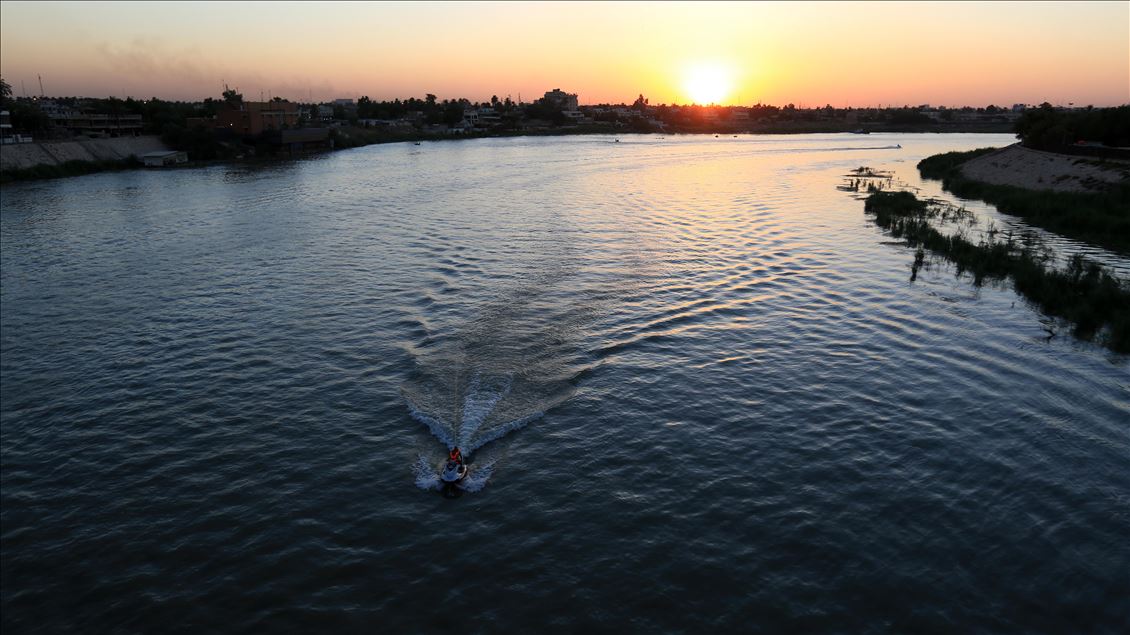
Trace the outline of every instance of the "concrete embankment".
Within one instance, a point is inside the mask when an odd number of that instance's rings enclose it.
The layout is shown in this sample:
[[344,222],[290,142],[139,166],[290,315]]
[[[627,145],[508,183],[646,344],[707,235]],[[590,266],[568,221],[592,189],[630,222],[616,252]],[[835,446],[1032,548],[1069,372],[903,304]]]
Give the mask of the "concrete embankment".
[[969,179],[995,185],[1007,185],[1033,190],[1050,190],[1060,192],[1089,192],[1100,191],[1110,186],[1130,179],[1130,162],[1111,160],[1101,162],[1091,159],[1030,149],[1015,144],[991,153],[968,160],[960,166],[961,173]]
[[140,157],[146,153],[170,149],[156,136],[141,136],[98,139],[83,139],[60,141],[51,141],[23,144],[0,145],[0,171],[32,168],[41,165],[58,166],[70,161],[110,161],[127,159],[131,156]]

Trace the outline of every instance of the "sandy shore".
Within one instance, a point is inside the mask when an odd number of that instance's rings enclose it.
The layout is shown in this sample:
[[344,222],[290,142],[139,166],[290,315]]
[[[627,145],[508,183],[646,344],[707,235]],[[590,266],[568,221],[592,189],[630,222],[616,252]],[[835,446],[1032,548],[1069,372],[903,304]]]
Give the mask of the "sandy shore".
[[992,184],[1009,185],[1035,190],[1050,190],[1060,192],[1085,192],[1101,190],[1112,184],[1130,180],[1130,163],[1108,160],[1100,166],[1096,160],[1076,156],[1059,154],[1029,149],[1015,144],[968,161],[959,167],[967,178]]

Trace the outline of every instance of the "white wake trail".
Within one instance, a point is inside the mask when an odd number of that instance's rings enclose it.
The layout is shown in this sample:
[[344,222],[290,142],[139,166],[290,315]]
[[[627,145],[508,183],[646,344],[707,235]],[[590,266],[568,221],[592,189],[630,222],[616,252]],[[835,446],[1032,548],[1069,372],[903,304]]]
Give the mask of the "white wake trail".
[[434,436],[446,445],[449,450],[454,449],[456,447],[456,440],[452,432],[451,426],[425,412],[416,405],[408,395],[402,393],[410,412],[411,416],[425,425]]
[[477,372],[471,382],[464,400],[464,404],[462,422],[459,429],[458,439],[461,449],[468,452],[480,446],[471,447],[470,441],[497,406],[499,402],[509,394],[512,384],[512,377],[508,376],[503,379],[501,386],[493,390],[489,388],[484,390],[482,386],[481,375]]
[[[439,415],[428,412],[422,404],[428,404],[427,398],[413,398],[411,391],[401,390],[412,417],[423,424],[449,450],[459,447],[465,457],[469,458],[472,453],[544,416],[546,406],[554,404],[543,401],[535,412],[500,422],[493,421],[491,416],[510,417],[522,414],[517,404],[503,403],[511,394],[514,385],[513,374],[486,379],[477,371],[464,389],[461,420],[457,426],[443,420]],[[414,474],[417,487],[427,490],[442,490],[444,485],[438,474],[437,462],[421,454],[415,467]],[[480,491],[486,486],[494,470],[495,461],[491,460],[483,464],[470,464],[467,477],[457,485],[460,489],[470,492]]]
[[496,461],[493,460],[481,465],[473,465],[469,470],[466,478],[458,484],[459,488],[467,492],[477,492],[482,490],[486,485],[492,474]]
[[480,448],[489,443],[499,439],[514,431],[524,427],[531,422],[543,416],[543,412],[538,412],[533,414],[498,425],[492,427],[487,431],[470,442],[466,442],[466,448],[461,448],[464,452],[468,454]]
[[415,467],[415,484],[419,489],[436,491],[441,490],[443,485],[442,481],[432,465],[425,456],[419,454],[417,463]]

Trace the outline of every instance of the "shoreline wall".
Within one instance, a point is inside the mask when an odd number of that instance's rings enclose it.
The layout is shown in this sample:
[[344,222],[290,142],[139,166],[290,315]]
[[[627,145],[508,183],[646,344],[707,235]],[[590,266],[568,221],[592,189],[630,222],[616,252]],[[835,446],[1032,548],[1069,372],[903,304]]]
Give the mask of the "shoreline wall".
[[0,171],[32,168],[41,165],[58,166],[68,161],[86,161],[90,162],[127,159],[131,156],[139,157],[150,152],[169,150],[157,135],[148,136],[50,141],[22,144],[9,144],[0,146]]

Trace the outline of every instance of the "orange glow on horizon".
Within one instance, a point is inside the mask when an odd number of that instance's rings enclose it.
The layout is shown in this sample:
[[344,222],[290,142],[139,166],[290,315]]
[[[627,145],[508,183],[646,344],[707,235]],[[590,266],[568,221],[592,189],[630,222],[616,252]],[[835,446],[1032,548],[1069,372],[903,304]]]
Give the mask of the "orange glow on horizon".
[[731,98],[734,88],[734,72],[731,66],[720,62],[700,62],[686,65],[683,71],[683,79],[682,86],[686,94],[693,103],[705,105],[712,104],[724,104]]
[[[16,95],[37,95],[40,75],[47,95],[201,100],[219,97],[225,83],[252,97],[270,94],[302,102],[366,96],[378,100],[425,96],[489,101],[492,95],[530,102],[556,87],[578,95],[580,105],[630,103],[641,93],[653,104],[715,103],[720,105],[795,104],[799,107],[913,105],[975,106],[1049,103],[1106,106],[1130,103],[1130,2],[972,2],[959,5],[937,2],[602,2],[348,3],[258,2],[197,3],[31,2],[4,0],[0,5],[0,73]],[[1055,38],[1033,38],[1044,32],[1056,33]]]

